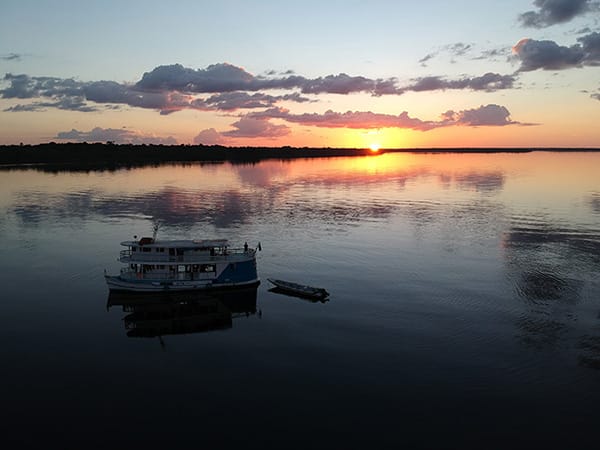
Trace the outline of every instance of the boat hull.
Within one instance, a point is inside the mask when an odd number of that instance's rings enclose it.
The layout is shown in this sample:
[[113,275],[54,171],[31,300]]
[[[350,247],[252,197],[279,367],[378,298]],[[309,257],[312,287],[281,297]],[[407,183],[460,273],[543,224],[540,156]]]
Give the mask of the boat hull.
[[183,281],[177,280],[162,280],[160,281],[124,279],[118,276],[105,275],[105,279],[110,291],[141,292],[188,291],[210,291],[243,288],[257,286],[261,283],[258,278],[246,281],[230,282],[216,282],[209,280],[187,280]]

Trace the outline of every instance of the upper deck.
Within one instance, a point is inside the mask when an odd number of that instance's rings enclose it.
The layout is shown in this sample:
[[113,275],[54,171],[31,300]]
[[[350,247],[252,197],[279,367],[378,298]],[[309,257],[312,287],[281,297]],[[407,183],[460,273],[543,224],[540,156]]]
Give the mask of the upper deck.
[[196,263],[226,261],[236,262],[255,258],[255,250],[247,247],[241,248],[230,248],[226,239],[209,240],[154,240],[150,238],[142,238],[138,241],[125,241],[120,244],[129,248],[120,252],[119,260],[124,263],[147,263],[158,264],[181,263]]

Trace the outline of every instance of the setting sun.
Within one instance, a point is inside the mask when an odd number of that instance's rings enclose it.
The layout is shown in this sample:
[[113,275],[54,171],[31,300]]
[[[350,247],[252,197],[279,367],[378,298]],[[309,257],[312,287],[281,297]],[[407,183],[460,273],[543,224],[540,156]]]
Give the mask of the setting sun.
[[380,144],[378,143],[371,143],[369,147],[369,149],[373,152],[378,152],[380,149]]

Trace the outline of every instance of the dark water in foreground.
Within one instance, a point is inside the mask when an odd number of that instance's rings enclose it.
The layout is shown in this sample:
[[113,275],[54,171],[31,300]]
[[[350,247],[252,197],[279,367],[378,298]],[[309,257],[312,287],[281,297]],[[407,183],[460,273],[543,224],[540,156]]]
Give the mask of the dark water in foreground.
[[[593,448],[597,443],[600,411],[600,153],[473,154],[431,155],[391,154],[374,157],[261,162],[255,165],[190,165],[88,173],[48,173],[32,170],[0,171],[1,375],[0,443],[6,448]],[[203,298],[188,306],[110,297],[101,274],[116,271],[119,241],[150,233],[155,220],[161,224],[159,233],[163,238],[224,237],[237,244],[262,242],[258,265],[262,283],[257,291]],[[325,286],[332,294],[328,303],[314,303],[270,292],[267,276]]]

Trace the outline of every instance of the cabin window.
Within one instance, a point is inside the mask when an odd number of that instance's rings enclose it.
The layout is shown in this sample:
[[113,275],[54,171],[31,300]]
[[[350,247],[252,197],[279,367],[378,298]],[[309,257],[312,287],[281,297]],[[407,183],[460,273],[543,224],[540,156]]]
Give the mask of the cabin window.
[[163,253],[165,252],[165,248],[163,247],[159,247],[161,248],[157,248],[157,251]]
[[169,255],[170,255],[174,256],[175,254],[175,249],[173,248],[169,248]]
[[145,247],[141,250],[144,252],[151,252],[152,249],[147,247]]
[[213,264],[202,264],[204,265],[200,265],[200,272],[216,272],[216,266]]
[[131,250],[132,252],[136,252],[137,251],[137,247],[132,247]]

